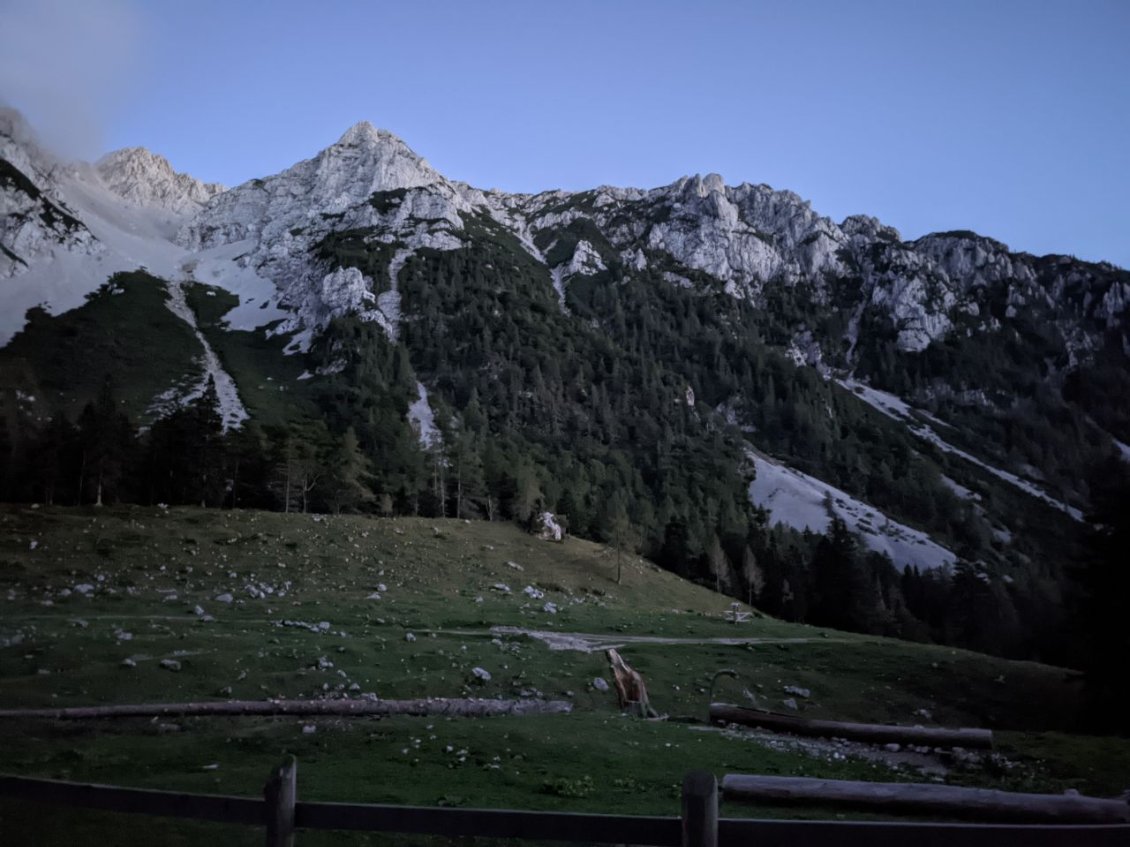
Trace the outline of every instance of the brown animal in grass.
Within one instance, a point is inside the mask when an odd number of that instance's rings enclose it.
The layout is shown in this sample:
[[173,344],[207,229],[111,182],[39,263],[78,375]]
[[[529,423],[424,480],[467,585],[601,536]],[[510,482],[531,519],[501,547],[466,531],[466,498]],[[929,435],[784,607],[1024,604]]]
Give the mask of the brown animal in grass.
[[628,709],[642,717],[652,718],[659,716],[650,705],[645,683],[640,674],[629,666],[615,649],[608,649],[607,654],[610,666],[612,671],[621,709]]

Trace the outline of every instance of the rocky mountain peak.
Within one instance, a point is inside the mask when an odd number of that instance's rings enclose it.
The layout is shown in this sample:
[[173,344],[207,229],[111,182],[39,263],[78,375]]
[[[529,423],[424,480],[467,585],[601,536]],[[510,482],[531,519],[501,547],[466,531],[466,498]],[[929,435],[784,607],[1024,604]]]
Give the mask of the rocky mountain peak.
[[[357,194],[357,200],[377,191],[411,188],[442,181],[442,177],[401,139],[387,130],[378,129],[367,121],[361,121],[349,128],[337,142],[319,153],[313,160],[316,181],[345,191],[352,196],[356,194],[350,187],[360,188],[364,195]],[[303,162],[291,170],[302,168]]]
[[[282,243],[293,247],[294,231],[302,231],[306,239],[329,231],[331,224],[350,212],[350,224],[357,227],[372,226],[375,211],[369,202],[376,193],[438,185],[453,193],[449,183],[398,137],[363,120],[349,128],[337,141],[308,159],[272,176],[248,181],[221,194],[181,230],[177,240],[190,247],[215,246],[252,237],[266,256]],[[433,210],[422,217],[444,216]]]
[[895,243],[901,242],[901,235],[897,229],[884,224],[875,217],[857,214],[847,217],[840,225],[841,231],[850,238],[858,237],[867,241],[881,241]]
[[725,194],[726,187],[722,176],[716,173],[711,173],[704,176],[696,175],[687,179],[685,185],[685,191],[692,193],[700,197],[706,197],[712,194]]
[[95,170],[102,181],[113,193],[134,205],[145,207],[155,207],[175,213],[191,213],[198,210],[213,197],[225,190],[224,186],[214,183],[204,183],[187,174],[176,172],[166,158],[141,147],[132,147],[113,151],[95,163]]
[[362,120],[350,127],[339,139],[335,144],[343,146],[358,146],[378,144],[393,142],[404,144],[401,140],[387,131],[376,128],[368,120]]

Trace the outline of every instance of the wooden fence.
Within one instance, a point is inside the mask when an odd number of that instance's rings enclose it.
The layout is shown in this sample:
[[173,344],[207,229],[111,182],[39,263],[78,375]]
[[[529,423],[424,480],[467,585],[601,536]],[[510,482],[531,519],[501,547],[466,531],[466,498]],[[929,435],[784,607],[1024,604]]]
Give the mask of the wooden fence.
[[735,847],[739,845],[827,847],[892,847],[912,844],[916,847],[1101,847],[1130,845],[1130,825],[1053,825],[771,820],[720,818],[718,783],[713,773],[690,771],[683,780],[681,816],[637,816],[313,802],[297,800],[296,765],[293,757],[270,773],[262,798],[190,794],[0,775],[0,797],[124,813],[133,813],[265,827],[267,847],[294,847],[296,830],[313,829],[423,834],[452,837],[471,836],[539,841],[650,845],[657,847]]

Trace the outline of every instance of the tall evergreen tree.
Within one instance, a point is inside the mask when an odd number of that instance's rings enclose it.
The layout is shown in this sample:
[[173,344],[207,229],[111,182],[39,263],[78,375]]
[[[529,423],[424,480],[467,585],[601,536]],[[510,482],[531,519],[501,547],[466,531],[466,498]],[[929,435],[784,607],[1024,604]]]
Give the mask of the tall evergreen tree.
[[1130,699],[1130,677],[1127,673],[1127,659],[1130,655],[1130,628],[1126,624],[1126,606],[1130,593],[1130,569],[1126,565],[1127,552],[1130,548],[1130,475],[1118,468],[1114,474],[1094,483],[1096,507],[1091,517],[1092,527],[1089,533],[1086,560],[1075,572],[1083,594],[1076,606],[1076,629],[1082,638],[1087,702],[1084,729],[1130,735],[1130,713],[1126,710]]
[[706,554],[709,572],[714,582],[714,590],[720,594],[729,586],[731,565],[716,533],[712,538]]
[[372,477],[367,459],[360,449],[355,431],[350,426],[336,445],[330,448],[326,468],[325,499],[331,510],[339,515],[344,510],[357,510],[374,499],[368,482]]
[[759,564],[756,555],[748,544],[742,550],[742,577],[745,583],[747,595],[747,605],[753,606],[755,602],[759,602],[765,589],[766,579],[764,571]]
[[120,483],[135,444],[134,429],[128,418],[120,411],[111,376],[106,376],[96,399],[84,407],[79,422],[79,439],[81,454],[78,487],[80,502],[85,500],[84,493],[98,507],[108,500],[117,500]]

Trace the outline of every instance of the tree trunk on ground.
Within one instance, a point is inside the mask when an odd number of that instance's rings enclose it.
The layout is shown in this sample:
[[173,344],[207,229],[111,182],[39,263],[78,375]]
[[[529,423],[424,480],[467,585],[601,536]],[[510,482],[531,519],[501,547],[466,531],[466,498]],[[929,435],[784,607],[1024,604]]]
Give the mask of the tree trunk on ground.
[[1074,795],[1045,795],[919,783],[877,783],[806,778],[729,774],[722,779],[722,789],[726,799],[757,803],[828,806],[893,813],[908,813],[970,818],[982,821],[1002,821],[1063,824],[1072,823],[1098,823],[1113,824],[1130,822],[1130,805],[1121,799],[1113,800]]
[[726,704],[712,703],[709,708],[710,723],[733,723],[801,735],[835,737],[878,743],[905,743],[935,746],[951,746],[969,748],[991,748],[993,743],[992,730],[973,728],[933,728],[857,723],[809,719],[754,710]]
[[57,720],[103,718],[198,716],[265,716],[282,715],[305,716],[338,716],[445,715],[465,717],[486,717],[503,715],[562,714],[572,712],[572,703],[559,700],[520,700],[441,698],[423,698],[404,700],[371,700],[353,699],[331,700],[248,700],[154,704],[137,704],[51,709],[35,708],[0,710],[0,719],[43,718]]

